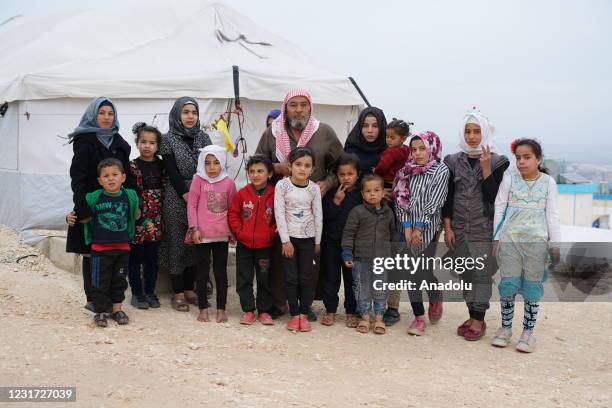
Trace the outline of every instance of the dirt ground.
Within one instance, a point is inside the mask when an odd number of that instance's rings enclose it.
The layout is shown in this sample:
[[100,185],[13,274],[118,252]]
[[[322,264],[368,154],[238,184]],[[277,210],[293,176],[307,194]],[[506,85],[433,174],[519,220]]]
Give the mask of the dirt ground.
[[[544,303],[537,326],[538,351],[529,355],[517,353],[513,347],[500,350],[488,345],[499,324],[499,305],[493,305],[487,317],[489,332],[482,342],[467,342],[455,334],[456,326],[466,318],[464,305],[457,303],[446,304],[443,318],[437,326],[429,326],[425,336],[418,338],[405,334],[410,318],[409,305],[402,305],[402,322],[388,329],[388,335],[360,334],[345,327],[343,318],[331,328],[315,323],[312,333],[292,334],[285,329],[286,318],[281,318],[273,328],[256,324],[247,328],[239,324],[240,310],[234,288],[230,288],[229,324],[197,323],[195,310],[181,314],[172,310],[167,296],[162,297],[162,309],[141,311],[128,305],[124,308],[131,317],[131,324],[121,327],[111,324],[105,329],[93,327],[91,314],[86,311],[79,277],[56,268],[42,256],[24,258],[16,263],[20,256],[38,253],[35,249],[23,244],[12,231],[0,225],[0,386],[77,386],[77,402],[60,404],[0,403],[0,406],[135,407],[288,407],[481,407],[490,406],[587,407],[612,407],[612,350],[610,346],[612,303]],[[515,315],[515,340],[520,333],[522,312]],[[318,303],[315,308],[321,314],[322,306]]]

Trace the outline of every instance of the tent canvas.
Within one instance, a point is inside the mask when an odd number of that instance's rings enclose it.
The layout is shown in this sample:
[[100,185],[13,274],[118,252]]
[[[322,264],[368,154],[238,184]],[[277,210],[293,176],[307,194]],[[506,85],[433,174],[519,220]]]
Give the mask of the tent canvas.
[[[122,5],[34,18],[15,18],[0,26],[0,102],[9,102],[7,113],[0,120],[0,184],[3,193],[0,197],[0,223],[8,224],[32,240],[31,229],[63,228],[65,214],[72,206],[68,174],[72,148],[62,138],[73,129],[91,98],[102,95],[112,97],[117,107],[123,137],[132,143],[131,125],[139,120],[155,124],[163,131],[167,130],[167,117],[175,98],[186,95],[196,97],[201,105],[201,123],[210,123],[227,110],[229,101],[234,97],[232,65],[240,66],[240,94],[245,119],[243,133],[247,143],[248,154],[252,154],[265,127],[265,118],[268,111],[278,107],[286,92],[297,87],[309,89],[313,97],[315,116],[332,126],[342,141],[355,121],[362,101],[348,79],[314,63],[295,46],[282,38],[266,31],[232,9],[218,2],[189,0],[177,5],[166,2],[128,2]],[[243,172],[237,172],[243,157],[229,159],[229,173],[241,182],[245,181]],[[101,36],[89,27],[99,27],[112,20],[114,25]],[[234,139],[239,135],[236,118],[232,116],[231,134]]]

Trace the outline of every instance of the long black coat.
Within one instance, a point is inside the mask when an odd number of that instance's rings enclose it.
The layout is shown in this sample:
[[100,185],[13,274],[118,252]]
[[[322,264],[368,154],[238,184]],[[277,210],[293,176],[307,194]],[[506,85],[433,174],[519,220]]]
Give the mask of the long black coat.
[[84,133],[76,136],[73,141],[73,156],[70,169],[71,185],[73,194],[74,210],[77,216],[75,226],[68,229],[66,248],[67,252],[86,254],[90,252],[90,248],[84,244],[84,232],[83,225],[78,221],[92,217],[92,213],[85,200],[86,194],[101,188],[97,180],[97,166],[101,160],[108,158],[115,158],[122,162],[126,175],[125,188],[136,189],[136,181],[134,176],[129,170],[129,159],[131,147],[120,135],[116,134],[109,150],[97,140],[95,133]]

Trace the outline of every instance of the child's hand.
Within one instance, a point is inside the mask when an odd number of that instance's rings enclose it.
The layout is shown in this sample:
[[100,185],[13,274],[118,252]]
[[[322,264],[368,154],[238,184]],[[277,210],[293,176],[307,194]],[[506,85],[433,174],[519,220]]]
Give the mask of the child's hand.
[[417,229],[414,229],[412,233],[411,240],[411,244],[412,246],[416,246],[422,244],[423,242],[422,234],[421,230]]
[[315,255],[319,255],[320,253],[320,244],[315,244],[314,251],[315,249]]
[[410,245],[412,238],[412,228],[405,228],[404,231],[405,240],[408,246],[409,245]]
[[479,160],[480,165],[484,178],[489,177],[487,176],[491,174],[491,150],[489,146],[484,146],[483,144],[482,149],[482,154]]
[[79,223],[85,224],[89,223],[92,219],[92,217],[87,218],[79,221],[81,222]]
[[198,228],[195,228],[192,233],[192,239],[195,245],[196,244],[200,244],[202,239],[201,234]]
[[552,247],[551,250],[551,261],[553,265],[556,265],[560,263],[560,248],[558,247]]
[[335,195],[334,196],[333,202],[338,206],[340,206],[343,201],[345,197],[346,188],[342,183],[337,190]]
[[294,254],[294,248],[291,242],[287,242],[282,244],[282,255],[286,257],[287,258],[292,258]]
[[154,233],[156,229],[153,223],[154,222],[149,222],[146,226],[146,230],[149,234],[153,234]]
[[67,224],[71,227],[75,225],[77,219],[76,214],[74,211],[71,211],[70,213],[66,215],[65,219]]
[[446,244],[449,249],[454,249],[456,240],[456,238],[452,228],[446,228],[444,232],[444,239]]
[[344,263],[347,268],[353,268],[354,263],[352,262],[354,261],[345,261]]
[[494,241],[493,240],[492,255],[492,256],[498,259],[499,251],[499,245],[500,245],[498,240]]
[[142,214],[141,210],[138,207],[136,214],[136,220],[139,220],[141,218]]

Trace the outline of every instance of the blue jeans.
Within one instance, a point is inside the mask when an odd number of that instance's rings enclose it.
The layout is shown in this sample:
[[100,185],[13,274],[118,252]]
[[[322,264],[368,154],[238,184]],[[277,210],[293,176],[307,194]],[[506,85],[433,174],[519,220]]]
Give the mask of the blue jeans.
[[357,304],[357,314],[363,316],[368,315],[373,306],[375,314],[379,316],[383,315],[386,309],[387,294],[387,290],[378,290],[374,289],[374,282],[378,280],[382,281],[376,285],[387,282],[387,276],[386,272],[379,275],[375,275],[372,270],[372,262],[355,261],[352,269],[353,281],[353,287]]

